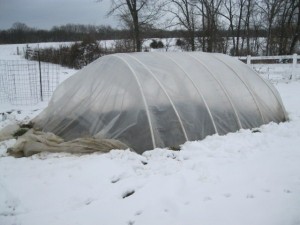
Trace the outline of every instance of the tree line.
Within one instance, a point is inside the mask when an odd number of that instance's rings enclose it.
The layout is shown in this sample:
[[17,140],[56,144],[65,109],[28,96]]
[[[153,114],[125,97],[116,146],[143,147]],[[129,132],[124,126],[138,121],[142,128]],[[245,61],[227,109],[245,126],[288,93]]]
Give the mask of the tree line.
[[[12,27],[6,30],[0,30],[0,44],[10,44],[29,43],[52,42],[67,42],[82,41],[88,37],[97,40],[113,40],[130,39],[131,35],[129,30],[125,28],[120,29],[102,25],[98,26],[93,25],[73,24],[68,24],[59,26],[55,26],[48,30],[34,28],[29,26],[24,23],[17,22],[12,25]],[[146,28],[148,29],[143,29],[141,39],[158,38],[180,38],[185,31],[178,29],[170,30],[154,28]]]
[[[260,52],[265,55],[286,54],[290,54],[296,51],[296,45],[299,41],[300,23],[300,4],[299,0],[163,0],[111,0],[111,9],[107,14],[117,16],[125,27],[130,31],[131,38],[134,42],[136,52],[142,50],[142,35],[145,27],[154,27],[161,23],[166,27],[170,28],[175,27],[183,30],[182,36],[187,40],[189,51],[201,50],[207,52],[226,52],[229,44],[233,46],[230,52],[233,55],[257,54]],[[264,31],[265,43],[261,43],[261,31]]]
[[[100,26],[73,24],[69,24],[61,26],[56,26],[49,30],[43,30],[31,28],[22,23],[15,23],[10,29],[0,31],[0,43],[21,43],[77,41],[83,40],[87,36],[97,40],[126,40],[129,46],[133,46],[132,51],[142,51],[143,40],[147,38],[181,38],[185,46],[185,50],[192,51],[218,52],[229,53],[236,56],[245,55],[278,55],[291,54],[298,51],[300,28],[300,0],[163,0],[111,0],[111,8],[107,15],[113,15],[118,17],[121,23],[121,29],[112,28],[108,26]],[[97,1],[101,4],[101,0]]]

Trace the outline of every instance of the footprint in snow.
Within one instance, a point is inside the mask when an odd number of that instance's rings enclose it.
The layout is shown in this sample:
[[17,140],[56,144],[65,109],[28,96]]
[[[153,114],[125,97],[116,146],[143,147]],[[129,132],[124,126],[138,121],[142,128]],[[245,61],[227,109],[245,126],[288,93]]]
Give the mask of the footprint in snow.
[[125,177],[126,177],[126,173],[120,173],[122,174],[114,175],[111,179],[111,183],[117,183],[118,182]]
[[204,198],[203,201],[208,201],[212,200],[212,198],[208,196]]
[[228,198],[232,196],[231,195],[230,193],[226,193],[225,192],[224,197]]
[[141,160],[141,162],[143,165],[147,165],[149,163],[147,161],[143,160]]
[[111,183],[116,183],[122,179],[119,177],[114,177],[111,179]]
[[138,216],[142,214],[143,212],[144,211],[140,210],[136,212],[135,215],[136,216]]
[[19,206],[19,201],[15,199],[8,199],[10,200],[6,200],[4,203],[6,207],[7,208],[1,211],[3,212],[0,212],[0,216],[14,216],[19,214],[21,213],[23,213],[18,210],[17,211],[18,204]]
[[86,204],[84,205],[89,205],[95,200],[91,198],[87,198],[89,199],[86,199],[84,203]]
[[129,222],[128,220],[128,225],[134,225],[135,221],[131,220]]
[[254,197],[254,195],[252,194],[247,194],[246,197],[248,199],[253,199]]
[[133,190],[128,190],[123,193],[122,196],[123,199],[128,197],[134,194],[135,192],[135,190],[131,189]]
[[288,194],[292,193],[291,192],[290,190],[286,189],[284,189],[284,192]]
[[267,193],[270,193],[272,191],[269,189],[264,189],[263,191]]

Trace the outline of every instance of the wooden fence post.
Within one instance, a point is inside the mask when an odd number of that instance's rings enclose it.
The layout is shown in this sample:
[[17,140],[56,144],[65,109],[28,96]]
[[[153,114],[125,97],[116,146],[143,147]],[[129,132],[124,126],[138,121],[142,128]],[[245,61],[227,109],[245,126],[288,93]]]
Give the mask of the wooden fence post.
[[247,65],[251,65],[251,55],[247,55]]
[[296,75],[296,71],[297,61],[297,54],[293,54],[292,70],[292,79],[294,80]]

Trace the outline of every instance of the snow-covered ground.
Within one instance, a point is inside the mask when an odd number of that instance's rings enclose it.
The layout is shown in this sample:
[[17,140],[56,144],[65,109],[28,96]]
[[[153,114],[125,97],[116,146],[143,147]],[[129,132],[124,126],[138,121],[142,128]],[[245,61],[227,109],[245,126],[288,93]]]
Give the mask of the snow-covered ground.
[[[288,82],[276,82],[275,86],[279,91],[290,118],[289,122],[278,124],[272,123],[261,127],[255,132],[244,130],[224,136],[211,136],[202,141],[188,142],[182,145],[182,151],[173,151],[165,149],[154,149],[141,155],[128,151],[114,150],[106,154],[95,154],[79,156],[67,154],[41,154],[26,158],[17,159],[6,155],[6,149],[14,144],[15,139],[0,142],[0,225],[96,225],[100,224],[151,225],[181,224],[194,225],[202,224],[211,225],[300,225],[300,81],[290,81]],[[10,114],[4,112],[0,104],[0,128],[15,121],[28,121],[40,112],[47,105],[44,103],[39,105],[15,108]]]

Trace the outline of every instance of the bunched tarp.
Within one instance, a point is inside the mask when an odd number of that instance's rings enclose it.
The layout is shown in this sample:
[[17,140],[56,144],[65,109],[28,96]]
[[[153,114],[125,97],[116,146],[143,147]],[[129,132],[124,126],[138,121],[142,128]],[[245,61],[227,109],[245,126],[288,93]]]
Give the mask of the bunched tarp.
[[92,63],[62,83],[55,92],[47,108],[37,117],[33,121],[36,127],[46,132],[50,131],[67,140],[82,137],[95,136],[99,138],[116,139],[124,143],[139,153],[158,147],[171,147],[180,145],[189,140],[199,140],[216,133],[222,135],[242,129],[255,128],[272,121],[277,123],[287,120],[286,113],[280,97],[276,89],[267,81],[262,78],[245,64],[234,58],[222,54],[193,52],[171,52],[169,53],[139,53],[115,54],[102,57]]

